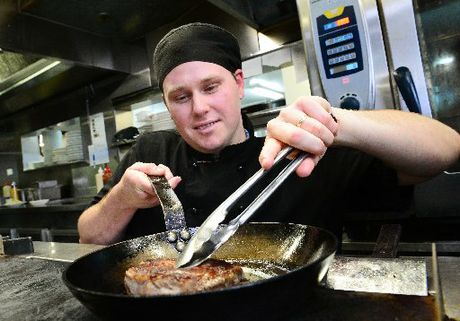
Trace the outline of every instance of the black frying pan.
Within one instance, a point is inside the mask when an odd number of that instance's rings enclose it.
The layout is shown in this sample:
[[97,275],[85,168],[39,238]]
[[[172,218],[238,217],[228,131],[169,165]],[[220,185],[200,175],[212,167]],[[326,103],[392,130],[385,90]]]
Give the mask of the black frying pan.
[[165,320],[263,320],[273,319],[286,314],[286,309],[294,309],[297,300],[308,296],[326,273],[337,247],[337,238],[327,230],[311,226],[277,223],[250,223],[243,225],[212,257],[241,264],[250,281],[228,288],[184,295],[141,297],[130,296],[125,293],[123,285],[124,271],[131,265],[150,258],[176,258],[177,252],[166,239],[166,233],[160,233],[121,242],[93,252],[76,260],[67,267],[63,274],[63,281],[77,299],[96,315],[102,319],[124,320],[159,319],[161,314]]

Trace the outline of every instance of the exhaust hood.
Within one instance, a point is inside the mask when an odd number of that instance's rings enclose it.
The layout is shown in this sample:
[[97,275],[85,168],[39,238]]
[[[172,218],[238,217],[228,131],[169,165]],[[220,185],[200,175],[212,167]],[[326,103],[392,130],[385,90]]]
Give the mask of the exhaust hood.
[[29,65],[40,59],[37,58],[16,53],[4,51],[3,49],[0,49],[0,82],[9,76]]
[[34,83],[46,81],[55,75],[64,71],[71,67],[71,64],[67,63],[62,63],[60,60],[48,58],[36,58],[20,54],[1,50],[0,53],[0,99],[14,94],[18,90],[23,90],[31,87]]
[[119,72],[93,67],[84,66],[62,59],[47,57],[39,57],[35,55],[23,54],[4,50],[0,50],[0,118],[8,117],[27,108],[31,107],[47,99],[70,91],[103,78],[116,74],[120,74]]
[[[291,41],[300,39],[300,29],[294,0],[174,0],[156,0],[102,1],[84,0],[63,2],[58,0],[26,1],[0,1],[0,49],[0,95],[0,119],[36,105],[49,98],[107,78],[142,74],[150,68],[149,50],[155,45],[156,36],[179,22],[206,21],[211,23],[249,26],[252,31],[256,30],[280,39]],[[242,46],[250,54],[256,52],[253,42],[244,40],[249,33],[242,33]],[[287,27],[293,25],[294,29]]]

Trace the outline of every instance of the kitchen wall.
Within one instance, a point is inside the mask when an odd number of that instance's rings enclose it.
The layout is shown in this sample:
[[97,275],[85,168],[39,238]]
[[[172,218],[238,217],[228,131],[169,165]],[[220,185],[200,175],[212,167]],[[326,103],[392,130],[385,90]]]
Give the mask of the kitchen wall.
[[[18,183],[20,187],[28,187],[40,180],[58,179],[58,183],[69,187],[67,196],[80,197],[84,198],[94,195],[96,191],[94,176],[99,166],[92,167],[87,163],[81,163],[43,168],[23,172],[20,150],[20,136],[29,132],[52,125],[60,119],[67,119],[80,116],[84,141],[90,142],[88,116],[97,113],[103,112],[108,147],[113,145],[112,140],[114,134],[121,129],[134,125],[132,108],[138,104],[162,102],[160,91],[152,86],[142,90],[119,97],[118,93],[126,93],[126,78],[106,80],[86,86],[66,95],[54,98],[36,107],[22,112],[20,117],[23,121],[14,136],[14,160],[6,161],[6,157],[1,158],[4,162],[0,162],[0,172],[5,172],[7,166],[14,164]],[[302,49],[302,43],[297,42],[259,56],[255,59],[245,61],[242,68],[258,69],[260,73],[246,73],[251,78],[264,77],[264,71],[269,70],[269,74],[275,70],[279,70],[279,77],[271,80],[278,82],[283,89],[286,102],[290,103],[301,95],[309,94],[308,78],[306,73],[305,58]],[[120,159],[129,147],[130,146],[116,146],[109,148],[110,162],[111,169],[115,169]],[[34,119],[36,109],[44,112],[48,111],[50,116],[42,115]],[[264,122],[277,114],[273,113],[268,115]],[[254,64],[259,66],[249,66]]]
[[19,162],[21,159],[21,154],[18,152],[0,152],[0,184],[3,185],[3,182],[8,182],[10,183],[14,181],[17,182],[19,177],[18,166]]
[[[58,183],[67,187],[63,196],[78,196],[93,195],[95,191],[94,175],[97,170],[86,163],[48,167],[24,172],[22,168],[21,143],[21,135],[76,117],[81,117],[82,132],[89,136],[88,116],[100,112],[104,112],[104,120],[106,128],[107,139],[110,140],[115,132],[115,123],[112,102],[112,95],[116,94],[123,85],[125,77],[115,77],[90,84],[71,92],[55,97],[37,105],[26,109],[5,119],[0,119],[0,127],[9,128],[10,124],[16,125],[10,128],[9,135],[0,135],[0,183],[3,184],[6,180],[10,181],[14,179],[20,187],[30,187],[37,181],[57,179]],[[6,176],[7,168],[13,168],[15,174],[11,177]],[[114,152],[110,150],[113,159]]]
[[[96,191],[94,176],[98,167],[93,167],[86,163],[57,166],[22,172],[22,163],[20,137],[24,134],[76,117],[81,117],[83,131],[89,132],[88,123],[88,116],[94,114],[103,112],[109,146],[116,131],[127,126],[130,122],[129,117],[114,117],[128,111],[117,110],[116,103],[121,98],[129,97],[150,88],[156,88],[156,81],[148,68],[135,74],[117,73],[105,74],[101,73],[99,78],[88,83],[84,83],[76,89],[70,89],[58,95],[31,105],[10,116],[0,119],[0,184],[7,180],[6,169],[11,168],[15,165],[13,178],[18,181],[19,187],[27,187],[41,180],[57,179],[59,184],[69,186],[69,196],[85,197],[89,195],[94,195]],[[145,49],[149,58],[152,53],[153,49],[160,38],[173,27],[192,21],[204,21],[221,25],[236,34],[241,44],[242,56],[247,59],[260,53],[259,40],[259,35],[253,27],[213,6],[206,4],[206,11],[200,6],[183,14],[180,19],[155,30],[145,36]],[[295,20],[288,28],[289,32],[279,32],[279,28],[286,28],[286,25],[266,29],[267,34],[274,34],[279,44],[294,41],[300,40],[300,27]],[[308,93],[308,84],[303,80],[295,79],[294,73],[287,68],[282,77],[291,77],[288,95],[290,99],[299,93]],[[119,148],[109,148],[111,168],[117,167],[121,153]],[[70,81],[70,79],[57,79],[53,81]],[[88,67],[86,72],[90,71],[92,67]],[[291,86],[296,82],[299,86]],[[43,87],[44,91],[51,87]],[[96,57],[94,61],[102,59]]]

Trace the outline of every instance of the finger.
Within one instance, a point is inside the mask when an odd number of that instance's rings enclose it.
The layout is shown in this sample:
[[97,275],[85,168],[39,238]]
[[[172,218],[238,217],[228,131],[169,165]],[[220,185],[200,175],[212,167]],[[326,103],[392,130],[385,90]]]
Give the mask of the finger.
[[292,124],[298,128],[307,131],[322,140],[326,146],[330,146],[334,140],[334,133],[327,127],[322,123],[316,119],[308,115],[301,111],[294,110],[284,117],[288,117],[287,122]]
[[147,177],[144,173],[135,169],[129,168],[125,172],[122,178],[119,183],[115,186],[119,192],[120,197],[125,205],[135,208],[146,208],[158,205],[158,200],[151,187]]
[[137,162],[132,165],[128,168],[131,169],[136,170],[144,173],[148,175],[158,176],[173,177],[172,173],[168,167],[162,164],[157,165],[154,163],[149,163]]
[[170,169],[170,168],[162,164],[159,164],[156,170],[156,175],[159,176],[164,176],[168,181],[168,182],[172,188],[174,188],[180,183],[182,179],[178,176],[174,176],[174,175]]
[[316,164],[314,157],[307,157],[306,159],[302,161],[300,165],[298,166],[296,170],[296,174],[300,177],[308,177],[312,172]]
[[259,162],[262,167],[266,170],[272,167],[276,156],[281,150],[284,146],[285,145],[278,140],[273,138],[269,135],[265,136],[265,141],[261,151],[259,155]]
[[168,181],[170,185],[173,189],[176,188],[178,184],[182,181],[182,178],[179,176],[175,176],[169,179],[168,180]]
[[283,142],[288,145],[315,155],[322,155],[325,151],[327,147],[324,141],[320,138],[309,132],[305,130],[300,129],[296,126],[289,122],[286,122],[277,118],[273,118],[267,125],[267,133],[270,133],[270,137],[278,140]]
[[140,162],[136,162],[129,167],[129,169],[131,169],[143,172],[145,173],[150,171],[153,168],[157,166],[155,163],[148,163]]
[[311,96],[309,97],[303,97],[297,100],[296,103],[299,109],[311,117],[317,120],[327,127],[335,136],[338,129],[338,123],[331,114],[333,109],[327,100],[321,97],[315,96]]
[[174,177],[174,176],[171,171],[166,165],[160,164],[159,164],[155,170],[154,173],[154,175],[159,176],[163,176],[167,179]]
[[321,97],[317,96],[312,96],[312,98],[318,102],[324,109],[328,114],[328,115],[323,117],[325,117],[322,122],[325,126],[329,128],[334,135],[336,135],[339,127],[338,122],[336,118],[333,114],[334,109],[327,100]]
[[157,166],[152,163],[145,163],[137,162],[130,166],[124,173],[120,182],[121,183],[126,186],[126,190],[134,194],[139,198],[144,198],[148,195],[156,195],[153,190],[149,177],[147,175]]

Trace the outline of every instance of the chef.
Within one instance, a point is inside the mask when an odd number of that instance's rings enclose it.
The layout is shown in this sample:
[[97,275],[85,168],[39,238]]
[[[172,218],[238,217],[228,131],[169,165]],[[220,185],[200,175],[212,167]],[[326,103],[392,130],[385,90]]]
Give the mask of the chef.
[[[289,222],[319,226],[335,232],[341,238],[341,215],[362,195],[384,195],[410,191],[413,185],[433,177],[458,160],[460,153],[460,137],[456,131],[436,120],[418,114],[391,109],[351,111],[334,107],[321,97],[300,97],[292,104],[282,109],[277,117],[268,122],[266,138],[255,137],[251,123],[241,112],[240,102],[244,95],[244,77],[239,45],[234,35],[217,26],[204,23],[190,23],[171,30],[156,46],[153,56],[153,70],[166,105],[177,130],[143,133],[121,161],[112,178],[95,197],[90,206],[81,215],[78,222],[80,242],[85,243],[107,244],[164,231],[165,227],[161,206],[147,175],[165,175],[183,205],[188,226],[199,226],[214,209],[261,167],[269,169],[280,150],[287,145],[311,154],[262,206],[251,219],[255,221]],[[247,201],[255,196],[250,194]]]

